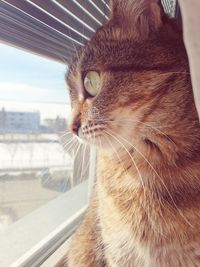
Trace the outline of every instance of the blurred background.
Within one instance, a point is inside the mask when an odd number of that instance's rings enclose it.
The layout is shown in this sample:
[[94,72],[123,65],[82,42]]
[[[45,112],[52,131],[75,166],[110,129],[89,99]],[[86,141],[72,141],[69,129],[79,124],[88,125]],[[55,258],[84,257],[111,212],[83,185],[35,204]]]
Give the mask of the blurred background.
[[4,230],[11,224],[52,199],[69,190],[87,177],[87,171],[88,167],[85,163],[89,155],[89,151],[86,146],[82,147],[77,142],[67,130],[68,121],[70,114],[70,104],[64,77],[67,70],[67,65],[63,64],[2,44],[0,46],[0,157],[0,231]]

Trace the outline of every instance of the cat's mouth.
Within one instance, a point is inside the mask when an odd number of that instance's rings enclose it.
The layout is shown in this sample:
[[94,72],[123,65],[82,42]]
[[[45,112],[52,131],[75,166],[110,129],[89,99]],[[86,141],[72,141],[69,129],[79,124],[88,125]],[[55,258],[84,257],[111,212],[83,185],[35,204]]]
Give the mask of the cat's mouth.
[[83,125],[81,126],[78,131],[78,136],[81,141],[89,142],[91,144],[100,145],[101,143],[101,141],[104,135],[105,125],[101,123],[102,124],[94,123],[89,123],[85,125]]
[[80,126],[77,132],[77,134],[78,138],[81,143],[85,143],[104,149],[109,149],[113,151],[117,151],[119,152],[124,148],[126,152],[131,147],[132,150],[132,145],[130,142],[129,137],[121,133],[121,127],[120,129],[118,124],[117,127],[113,127],[113,124],[110,124],[110,119],[109,122],[103,121],[95,121],[97,122],[90,121],[85,124],[83,122]]

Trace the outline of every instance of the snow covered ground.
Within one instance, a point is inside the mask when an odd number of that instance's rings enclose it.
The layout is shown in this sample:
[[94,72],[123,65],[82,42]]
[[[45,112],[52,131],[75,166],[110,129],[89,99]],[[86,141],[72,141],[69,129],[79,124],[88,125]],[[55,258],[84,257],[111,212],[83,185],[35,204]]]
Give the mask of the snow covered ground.
[[14,142],[10,143],[0,143],[0,172],[4,171],[5,169],[10,171],[18,169],[31,169],[53,167],[61,167],[65,166],[66,167],[71,168],[72,164],[72,160],[69,154],[65,152],[63,147],[60,143],[56,142]]
[[70,189],[70,179],[73,179],[73,159],[65,150],[57,135],[47,135],[28,136],[26,135],[0,135],[0,231],[6,228],[6,227],[42,205],[66,191]]

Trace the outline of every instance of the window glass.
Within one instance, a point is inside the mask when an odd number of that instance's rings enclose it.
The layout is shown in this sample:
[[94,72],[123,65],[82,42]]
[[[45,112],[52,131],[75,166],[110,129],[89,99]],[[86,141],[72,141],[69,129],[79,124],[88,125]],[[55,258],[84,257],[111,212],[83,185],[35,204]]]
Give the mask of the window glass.
[[87,145],[80,145],[75,137],[68,132],[67,128],[70,111],[69,99],[66,88],[64,77],[67,68],[65,64],[61,64],[17,49],[6,45],[0,45],[0,157],[0,231],[2,231],[10,225],[32,211],[51,200],[66,192],[79,183],[88,178],[89,151]]

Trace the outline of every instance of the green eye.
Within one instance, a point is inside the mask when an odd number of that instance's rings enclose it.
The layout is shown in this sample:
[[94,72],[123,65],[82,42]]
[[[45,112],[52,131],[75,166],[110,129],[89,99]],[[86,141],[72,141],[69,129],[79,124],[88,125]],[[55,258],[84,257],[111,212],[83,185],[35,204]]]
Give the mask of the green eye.
[[84,86],[86,91],[92,96],[96,96],[100,90],[101,88],[102,83],[101,78],[98,72],[94,71],[89,71],[86,75],[84,79]]

